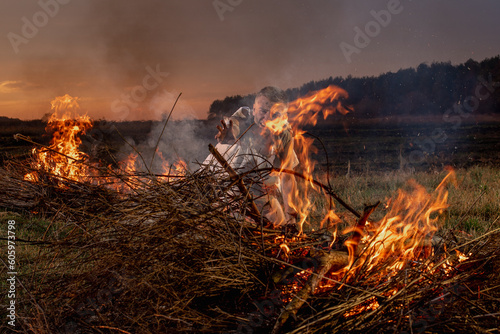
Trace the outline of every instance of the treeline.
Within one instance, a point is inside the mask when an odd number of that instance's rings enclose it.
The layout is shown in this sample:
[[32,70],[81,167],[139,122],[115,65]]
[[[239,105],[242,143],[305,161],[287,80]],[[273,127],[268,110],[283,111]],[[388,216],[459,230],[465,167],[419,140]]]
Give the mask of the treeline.
[[[471,59],[461,65],[453,65],[449,62],[437,62],[430,64],[422,63],[416,68],[401,69],[396,72],[389,72],[376,76],[356,78],[351,76],[345,77],[332,77],[322,80],[309,82],[298,88],[288,89],[286,92],[290,101],[314,91],[325,88],[333,84],[346,90],[349,94],[349,99],[346,103],[353,106],[355,111],[351,117],[372,118],[398,116],[418,116],[441,115],[448,110],[461,105],[468,111],[483,114],[500,113],[500,60],[500,55],[478,62]],[[229,115],[242,105],[252,106],[254,95],[250,94],[246,96],[233,96],[227,97],[223,100],[217,100],[212,103],[209,110],[208,120],[217,119]]]

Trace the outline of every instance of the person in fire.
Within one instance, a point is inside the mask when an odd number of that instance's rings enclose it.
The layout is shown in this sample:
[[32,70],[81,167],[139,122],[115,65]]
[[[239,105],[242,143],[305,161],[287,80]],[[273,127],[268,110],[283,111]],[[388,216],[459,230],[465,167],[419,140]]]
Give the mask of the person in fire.
[[[288,104],[285,92],[277,87],[268,86],[260,90],[256,95],[253,108],[245,107],[239,108],[232,116],[221,121],[221,126],[217,126],[218,132],[215,137],[218,141],[216,148],[236,171],[241,173],[254,169],[273,167],[279,169],[286,169],[293,170],[299,163],[294,147],[293,135],[292,130],[288,122],[287,113]],[[277,225],[288,224],[295,224],[296,212],[293,207],[293,198],[296,187],[294,176],[286,173],[273,173],[264,179],[261,186],[251,188],[256,198],[256,203],[264,216],[271,222]]]

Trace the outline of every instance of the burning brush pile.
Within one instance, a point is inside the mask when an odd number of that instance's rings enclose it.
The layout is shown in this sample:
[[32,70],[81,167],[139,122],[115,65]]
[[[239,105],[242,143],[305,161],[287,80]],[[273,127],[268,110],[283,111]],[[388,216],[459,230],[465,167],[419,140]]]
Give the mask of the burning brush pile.
[[[0,170],[0,207],[19,212],[30,212],[37,218],[30,228],[41,230],[37,239],[23,240],[18,233],[19,255],[17,329],[21,332],[44,333],[172,333],[183,332],[258,333],[342,333],[491,332],[499,328],[500,316],[500,230],[492,230],[473,240],[460,240],[452,231],[441,228],[448,197],[447,187],[455,181],[452,170],[434,191],[428,191],[414,181],[382,203],[375,201],[358,212],[336,195],[328,180],[321,182],[309,157],[313,142],[298,126],[313,123],[320,113],[347,112],[337,101],[347,93],[335,87],[329,88],[293,102],[289,109],[300,166],[295,171],[263,169],[239,175],[228,167],[223,156],[212,147],[211,151],[222,167],[204,166],[192,172],[184,164],[166,167],[164,176],[140,171],[141,151],[112,167],[89,162],[88,155],[78,150],[80,134],[93,125],[86,117],[55,117],[48,122],[55,135],[49,147],[35,146],[31,163],[12,161]],[[294,175],[298,184],[296,197],[297,225],[278,225],[260,215],[248,186],[280,172]],[[54,102],[54,107],[68,111],[76,108],[75,100],[67,96]]]

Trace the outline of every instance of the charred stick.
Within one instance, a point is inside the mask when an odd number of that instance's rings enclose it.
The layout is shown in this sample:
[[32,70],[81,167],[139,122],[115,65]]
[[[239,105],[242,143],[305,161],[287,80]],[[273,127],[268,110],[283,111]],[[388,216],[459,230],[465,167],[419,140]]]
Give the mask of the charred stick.
[[368,218],[378,206],[381,202],[379,201],[373,205],[367,206],[365,206],[363,214],[359,219],[355,227],[352,235],[348,241],[346,241],[346,246],[347,244],[350,249],[352,249],[352,253],[355,254],[357,249],[357,247],[361,239],[364,228],[368,219]]
[[355,256],[358,256],[355,260],[350,263],[349,269],[345,274],[341,282],[344,283],[349,273],[352,269],[355,263],[359,258],[359,254],[357,254],[358,246],[362,236],[363,231],[368,220],[368,218],[378,206],[381,202],[379,201],[373,205],[365,206],[363,214],[358,221],[355,227],[352,235],[345,243],[349,251],[351,259]]
[[245,195],[248,199],[250,206],[250,210],[249,215],[257,222],[259,222],[261,216],[259,211],[254,201],[253,202],[253,197],[251,193],[250,193],[245,185],[243,180],[229,164],[226,160],[218,151],[212,144],[209,144],[209,150],[210,152],[226,171],[231,179],[236,182],[236,184],[241,193]]

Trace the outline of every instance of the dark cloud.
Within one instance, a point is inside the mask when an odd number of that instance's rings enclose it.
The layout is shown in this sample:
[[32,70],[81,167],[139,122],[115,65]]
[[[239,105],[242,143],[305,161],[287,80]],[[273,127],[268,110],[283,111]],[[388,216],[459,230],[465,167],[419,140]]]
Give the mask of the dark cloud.
[[[180,1],[146,0],[139,1],[90,0],[70,2],[59,8],[59,12],[26,44],[21,45],[17,55],[6,37],[0,49],[0,81],[30,82],[32,90],[22,98],[50,101],[55,95],[68,93],[87,98],[91,109],[102,117],[114,118],[110,106],[114,101],[141,84],[148,66],[153,68],[158,65],[169,75],[157,90],[150,92],[139,108],[128,115],[132,118],[154,117],[156,113],[150,107],[155,94],[183,92],[182,101],[200,117],[205,117],[211,102],[229,95],[252,93],[270,83],[286,88],[299,86],[310,80],[319,80],[330,76],[371,75],[417,65],[422,62],[444,61],[463,62],[470,58],[479,60],[500,54],[500,39],[497,15],[500,9],[500,2],[493,0],[472,1],[460,0],[435,1],[431,0],[414,1],[401,0],[402,12],[391,17],[391,22],[372,38],[368,45],[352,56],[351,62],[347,61],[339,46],[342,41],[353,45],[356,27],[363,29],[367,23],[374,20],[371,11],[382,11],[397,0],[352,1],[244,0],[231,11],[224,12],[221,20],[211,1],[184,0]],[[0,31],[5,37],[9,32],[21,33],[22,17],[31,18],[40,8],[37,2],[17,1],[3,9]]]

